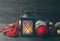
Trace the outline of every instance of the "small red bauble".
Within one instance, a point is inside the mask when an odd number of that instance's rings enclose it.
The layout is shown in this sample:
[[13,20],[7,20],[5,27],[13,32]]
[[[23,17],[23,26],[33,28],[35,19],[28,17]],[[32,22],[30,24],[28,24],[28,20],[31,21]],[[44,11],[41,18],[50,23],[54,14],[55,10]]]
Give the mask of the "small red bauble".
[[48,28],[47,30],[46,26],[42,25],[43,26],[38,26],[38,28],[36,30],[36,34],[39,36],[44,36],[48,34]]

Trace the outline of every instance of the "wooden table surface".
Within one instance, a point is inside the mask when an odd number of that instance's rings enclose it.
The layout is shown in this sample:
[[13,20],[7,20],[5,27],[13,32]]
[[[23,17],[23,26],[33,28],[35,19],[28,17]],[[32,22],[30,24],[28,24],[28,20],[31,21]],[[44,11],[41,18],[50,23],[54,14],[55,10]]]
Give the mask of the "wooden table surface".
[[4,35],[1,33],[0,34],[0,41],[60,41],[60,37],[55,37],[45,38],[33,37],[20,37],[22,36],[18,37],[8,37]]

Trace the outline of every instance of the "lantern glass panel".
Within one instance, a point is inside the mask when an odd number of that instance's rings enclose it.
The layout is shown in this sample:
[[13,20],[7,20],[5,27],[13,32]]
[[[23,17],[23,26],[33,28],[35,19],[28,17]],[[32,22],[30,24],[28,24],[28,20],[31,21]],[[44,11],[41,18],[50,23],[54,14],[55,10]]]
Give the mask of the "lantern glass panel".
[[23,34],[24,35],[28,35],[33,34],[33,24],[32,20],[25,20],[22,22],[23,30],[22,28]]

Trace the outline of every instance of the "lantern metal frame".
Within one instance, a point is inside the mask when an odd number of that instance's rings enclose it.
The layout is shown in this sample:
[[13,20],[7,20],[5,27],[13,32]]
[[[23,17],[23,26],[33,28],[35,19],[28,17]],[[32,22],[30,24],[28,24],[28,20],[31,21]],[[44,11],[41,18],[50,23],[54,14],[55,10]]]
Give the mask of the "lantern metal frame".
[[[21,36],[28,36],[34,36],[35,32],[35,22],[34,18],[21,18]],[[32,27],[32,34],[27,34],[29,35],[25,34],[25,35],[23,33],[23,21],[27,21],[25,20],[30,21],[32,21],[33,22]]]

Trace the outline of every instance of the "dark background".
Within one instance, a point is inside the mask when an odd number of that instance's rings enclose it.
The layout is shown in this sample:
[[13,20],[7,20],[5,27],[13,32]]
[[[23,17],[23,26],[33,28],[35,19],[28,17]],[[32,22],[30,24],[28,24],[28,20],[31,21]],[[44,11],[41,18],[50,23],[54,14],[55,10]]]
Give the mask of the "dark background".
[[[55,22],[55,23],[60,21],[60,1],[58,0],[0,0],[0,24],[6,24],[16,22],[18,19],[19,21],[19,18],[23,15],[28,13],[26,12],[30,12],[30,14],[28,14],[37,18],[38,17],[43,20],[46,21],[47,20],[48,21],[49,20]],[[0,41],[60,41],[60,37],[53,37],[44,39],[36,37],[30,38],[32,37],[27,38],[29,37],[23,37],[13,38],[5,36],[1,34],[0,37]],[[0,25],[0,27],[1,27],[1,26]]]
[[45,19],[55,21],[57,21],[55,22],[60,21],[59,17],[60,19],[60,1],[58,0],[0,0],[0,23],[8,23],[17,21],[17,19],[18,19],[23,15],[28,13],[26,12],[30,12],[31,17],[32,16],[39,17],[44,20],[47,20]]

